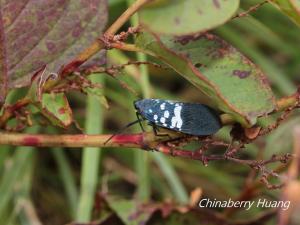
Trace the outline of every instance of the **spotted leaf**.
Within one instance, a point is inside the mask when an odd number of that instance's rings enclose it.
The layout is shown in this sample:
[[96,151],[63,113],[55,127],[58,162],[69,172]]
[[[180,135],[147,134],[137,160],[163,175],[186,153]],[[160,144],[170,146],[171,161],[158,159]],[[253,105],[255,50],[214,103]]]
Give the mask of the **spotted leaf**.
[[2,81],[8,77],[10,87],[17,87],[29,85],[31,75],[43,66],[47,65],[48,72],[57,72],[62,65],[69,61],[86,46],[99,36],[107,21],[107,0],[87,0],[81,1],[59,0],[55,1],[41,0],[38,1],[34,0],[5,0],[0,2],[0,65],[1,75],[0,80],[3,87]]
[[68,101],[66,97],[63,93],[56,94],[50,93],[52,94],[44,93],[42,96],[42,100],[40,104],[36,104],[43,115],[49,119],[53,125],[59,126],[65,128],[69,126],[72,122],[72,111],[69,105]]
[[4,103],[7,92],[8,86],[8,76],[7,53],[5,47],[5,39],[4,32],[3,21],[1,20],[2,14],[1,9],[0,11],[0,106]]
[[256,123],[257,118],[266,114],[274,110],[275,106],[275,102],[273,94],[270,88],[266,76],[252,62],[227,43],[216,36],[211,34],[205,34],[188,36],[176,37],[169,35],[164,35],[158,36],[149,32],[145,31],[138,35],[136,45],[145,52],[158,58],[171,67],[181,75],[197,87],[209,100],[210,105],[232,115],[237,121],[247,127],[251,126]]
[[177,35],[189,34],[197,32],[204,31],[214,28],[228,21],[234,14],[238,8],[239,4],[239,0],[199,0],[156,0],[139,12],[141,23],[156,32]]

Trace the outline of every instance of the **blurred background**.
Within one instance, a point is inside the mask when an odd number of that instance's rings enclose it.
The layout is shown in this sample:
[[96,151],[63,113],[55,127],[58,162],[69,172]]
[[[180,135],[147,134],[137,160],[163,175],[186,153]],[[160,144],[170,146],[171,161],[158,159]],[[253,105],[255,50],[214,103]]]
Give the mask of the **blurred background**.
[[[74,221],[98,221],[92,224],[137,224],[140,220],[147,224],[201,224],[227,224],[223,221],[244,221],[244,224],[256,224],[251,220],[265,224],[300,224],[300,219],[298,214],[300,198],[300,185],[297,177],[299,169],[296,157],[292,163],[282,167],[278,164],[272,165],[271,169],[277,169],[283,177],[293,172],[293,178],[286,187],[278,190],[268,190],[259,180],[259,174],[245,166],[226,161],[211,162],[206,166],[197,161],[166,156],[160,153],[140,151],[136,149],[111,148],[99,149],[95,148],[77,149],[16,147],[0,146],[0,224],[65,224]],[[109,104],[109,109],[104,108],[96,96],[86,96],[77,92],[68,93],[68,98],[78,125],[85,128],[87,133],[99,133],[114,134],[123,126],[136,119],[133,101],[148,97],[194,102],[201,102],[200,92],[187,81],[170,69],[162,69],[149,65],[133,65],[127,67],[118,74],[116,79],[106,75],[95,74],[93,79],[102,84],[102,91]],[[300,28],[271,4],[265,4],[256,11],[245,17],[237,18],[212,31],[230,43],[262,69],[269,79],[273,90],[277,98],[289,95],[295,92],[300,80]],[[294,111],[288,119],[270,134],[246,146],[240,157],[247,159],[269,159],[273,154],[296,153],[300,151],[300,120],[298,111]],[[270,200],[291,200],[293,205],[288,211],[252,207],[249,211],[241,209],[210,209],[200,212],[197,206],[200,197],[221,200],[235,199],[256,200],[263,198]],[[133,60],[145,61],[154,59],[139,54],[110,50],[107,54],[108,65],[117,65]],[[127,8],[130,1],[118,0],[109,0],[109,25]],[[49,126],[33,126],[25,132],[52,133],[79,133],[75,126],[65,131]],[[135,209],[141,203],[149,203],[145,219],[128,219],[133,212],[127,209]],[[195,210],[177,211],[164,218],[161,213],[153,212],[167,210],[167,205],[180,208],[194,201]],[[231,127],[225,127],[215,135],[222,140],[230,141],[229,131]],[[240,10],[245,10],[262,1],[242,0]],[[19,89],[10,95],[11,102],[25,94],[25,89]],[[140,132],[140,127],[129,128],[125,133]],[[211,152],[222,154],[226,149],[211,149]],[[273,123],[276,115],[266,119],[266,123]],[[136,23],[135,17],[123,29]],[[275,183],[284,181],[280,178],[271,180]]]

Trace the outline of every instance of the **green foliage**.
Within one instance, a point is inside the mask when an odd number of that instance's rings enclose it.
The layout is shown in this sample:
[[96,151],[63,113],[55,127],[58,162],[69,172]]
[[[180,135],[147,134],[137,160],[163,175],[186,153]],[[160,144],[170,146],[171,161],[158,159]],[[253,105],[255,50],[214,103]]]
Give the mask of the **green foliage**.
[[72,122],[72,112],[68,103],[68,101],[65,95],[61,93],[62,94],[43,94],[40,109],[42,114],[49,119],[52,123],[52,124],[63,127],[68,127]]
[[[219,38],[211,34],[195,36],[174,37],[164,35],[156,36],[147,32],[143,32],[138,37],[136,45],[163,61],[192,83],[208,97],[211,105],[216,107],[222,111],[233,115],[237,121],[246,126],[251,126],[255,124],[258,117],[266,114],[274,110],[275,106],[275,101],[273,95],[264,75],[258,68],[234,48]],[[234,88],[235,92],[231,92]]]
[[148,27],[155,32],[176,35],[185,35],[212,29],[228,21],[234,14],[238,8],[239,0],[223,1],[192,0],[187,1],[175,0],[157,0],[152,3],[139,12],[141,23]]
[[299,0],[272,0],[272,2],[278,6],[280,10],[281,10],[288,16],[299,26],[300,24],[300,4]]

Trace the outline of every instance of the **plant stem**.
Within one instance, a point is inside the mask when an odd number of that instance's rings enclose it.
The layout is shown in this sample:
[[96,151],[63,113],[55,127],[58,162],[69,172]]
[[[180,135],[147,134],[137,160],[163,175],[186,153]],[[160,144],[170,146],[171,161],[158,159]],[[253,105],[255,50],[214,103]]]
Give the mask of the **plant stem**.
[[29,99],[25,97],[16,102],[15,104],[4,107],[2,115],[0,117],[0,128],[4,127],[7,121],[13,116],[15,111],[19,110],[21,108],[26,106],[31,102],[30,99]]
[[299,100],[299,93],[300,95],[299,89],[297,92],[289,96],[285,97],[284,97],[280,99],[276,102],[277,106],[277,111],[283,111],[289,108],[294,106],[296,104],[300,102],[298,102]]
[[[105,45],[101,40],[102,36],[96,40],[88,47],[84,50],[74,59],[68,64],[64,67],[62,74],[67,74],[74,71],[75,68],[77,68],[87,60],[106,46]],[[103,36],[105,39],[105,37],[109,37],[113,35],[128,21],[130,17],[134,14],[143,6],[147,3],[154,0],[136,0],[119,18],[107,29]]]
[[114,35],[127,21],[130,17],[134,14],[143,6],[147,3],[148,3],[154,0],[138,0],[134,1],[130,1],[133,2],[130,6],[115,22],[109,27],[105,33],[107,35]]
[[57,135],[39,134],[5,133],[0,133],[0,145],[24,146],[47,147],[66,147],[70,148],[87,147],[118,147],[145,148],[151,146],[157,142],[164,140],[162,137],[157,137],[151,132],[146,133],[126,134],[115,135],[109,142],[105,143],[111,135],[87,135],[83,134],[71,135]]

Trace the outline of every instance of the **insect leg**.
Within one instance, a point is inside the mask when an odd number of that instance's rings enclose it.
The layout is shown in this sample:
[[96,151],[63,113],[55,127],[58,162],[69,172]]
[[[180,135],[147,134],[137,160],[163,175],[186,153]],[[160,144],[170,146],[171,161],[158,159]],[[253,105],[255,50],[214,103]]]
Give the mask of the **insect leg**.
[[236,148],[234,147],[234,143],[235,141],[233,137],[229,144],[224,154],[223,154],[225,159],[229,157],[232,157],[235,152]]
[[118,134],[122,133],[124,131],[129,127],[137,123],[138,123],[142,124],[141,123],[140,119],[137,120],[132,122],[128,124],[122,128],[116,133],[110,136],[104,143],[105,146],[112,138]]
[[158,129],[156,125],[155,124],[151,124],[151,125],[153,129],[153,133],[154,131],[155,136],[160,136],[158,133]]
[[171,138],[169,134],[160,134],[158,133],[158,129],[156,125],[154,123],[150,123],[151,127],[152,126],[154,134],[156,135],[154,136],[167,136]]
[[143,120],[145,120],[140,118],[140,113],[138,112],[136,112],[136,115],[140,126],[143,132],[145,132],[145,130],[141,122]]

